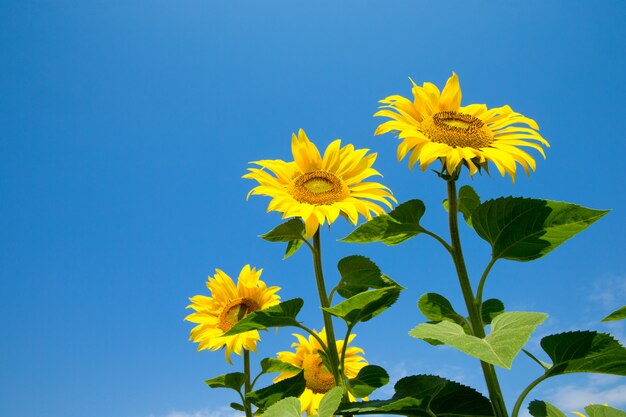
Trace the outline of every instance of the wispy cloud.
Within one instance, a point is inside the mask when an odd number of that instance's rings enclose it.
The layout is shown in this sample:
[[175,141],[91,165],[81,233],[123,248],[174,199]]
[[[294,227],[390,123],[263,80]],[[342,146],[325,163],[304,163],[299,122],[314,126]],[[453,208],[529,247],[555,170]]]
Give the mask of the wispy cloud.
[[167,413],[163,414],[155,415],[151,415],[148,417],[244,417],[241,413],[225,407],[220,407],[219,409],[211,410],[206,409],[189,412],[181,411],[171,411]]
[[626,299],[626,277],[622,276],[614,276],[598,279],[594,282],[593,289],[589,295],[589,301],[597,302],[609,313],[623,305],[623,300]]
[[618,383],[623,378],[601,375],[593,375],[588,378],[586,385],[565,385],[546,392],[546,401],[550,402],[563,411],[567,413],[574,411],[583,411],[584,407],[591,404],[602,404],[606,403],[612,407],[620,408],[626,405],[626,383]]

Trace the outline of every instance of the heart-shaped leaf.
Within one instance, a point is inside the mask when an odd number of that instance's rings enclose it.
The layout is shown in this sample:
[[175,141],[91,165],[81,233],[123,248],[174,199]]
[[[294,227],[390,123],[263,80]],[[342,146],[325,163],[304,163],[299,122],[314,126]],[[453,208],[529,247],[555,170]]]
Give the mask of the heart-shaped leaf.
[[260,235],[262,239],[272,242],[287,242],[287,246],[284,258],[285,259],[294,254],[306,240],[305,226],[300,218],[295,218],[287,221],[288,222],[283,223],[265,234]]
[[239,392],[245,381],[245,375],[240,372],[235,372],[221,375],[207,380],[205,382],[209,387],[214,388],[229,388]]
[[542,257],[570,238],[583,230],[606,214],[608,210],[596,210],[569,203],[546,200],[507,197],[487,201],[481,204],[473,212],[471,218],[473,227],[480,236],[492,245],[492,258],[497,259],[501,258],[520,261],[529,261]]
[[340,387],[335,387],[326,393],[322,398],[319,405],[317,417],[332,417],[339,406],[343,396],[343,389]]
[[272,327],[276,327],[295,326],[299,324],[296,317],[303,305],[303,300],[299,298],[285,301],[271,307],[253,312],[238,322],[229,330],[223,336],[230,336],[252,330],[260,330]]
[[361,369],[356,377],[349,380],[349,386],[354,396],[358,398],[363,398],[368,396],[375,390],[385,385],[389,382],[389,376],[385,369],[379,366],[373,365],[367,365]]
[[349,326],[353,326],[357,323],[367,321],[384,311],[396,301],[402,289],[396,286],[366,291],[358,294],[333,307],[323,309],[331,314],[344,320]]
[[337,291],[343,298],[349,298],[370,288],[377,289],[397,285],[393,280],[383,275],[379,267],[367,257],[356,255],[343,258],[339,261],[338,268],[341,275],[341,280],[337,287]]
[[276,402],[288,397],[299,397],[306,387],[306,383],[303,370],[294,376],[283,380],[264,388],[248,393],[246,397],[254,404],[261,409],[266,409]]
[[[471,186],[465,185],[459,189],[458,197],[459,211],[462,213],[465,220],[470,227],[472,226],[471,216],[473,211],[481,204],[480,198],[476,192]],[[448,201],[446,198],[443,202],[444,207],[448,212]]]
[[528,340],[538,325],[542,323],[547,317],[545,313],[523,312],[508,312],[497,316],[491,324],[492,332],[483,339],[466,334],[462,327],[457,324],[447,321],[442,321],[438,323],[422,323],[409,332],[411,336],[421,339],[434,339],[488,363],[510,369],[514,359]]
[[260,363],[263,373],[282,372],[299,372],[301,369],[289,363],[281,361],[281,360],[273,358],[264,358]]

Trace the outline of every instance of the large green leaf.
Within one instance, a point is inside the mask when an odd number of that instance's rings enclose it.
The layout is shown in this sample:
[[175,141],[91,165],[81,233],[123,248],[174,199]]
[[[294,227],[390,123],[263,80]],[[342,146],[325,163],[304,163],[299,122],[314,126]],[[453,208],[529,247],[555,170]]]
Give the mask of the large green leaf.
[[602,320],[604,322],[621,320],[626,319],[626,306],[624,306],[610,314]]
[[597,404],[593,404],[586,407],[585,408],[588,417],[626,417],[626,412],[609,406],[601,405]]
[[344,319],[349,326],[352,326],[359,322],[364,322],[369,320],[382,312],[393,304],[397,299],[402,288],[396,286],[380,289],[376,289],[362,292],[332,307],[324,308],[325,311],[337,317]]
[[276,327],[295,326],[299,324],[296,317],[303,305],[303,299],[297,298],[291,300],[285,301],[266,309],[256,311],[245,317],[237,323],[228,331],[223,336],[230,336],[252,330],[260,330],[272,327]]
[[537,400],[535,400],[530,402],[528,406],[529,412],[533,417],[567,417],[563,412],[550,403]]
[[393,280],[383,274],[378,266],[368,258],[360,255],[353,255],[341,259],[338,264],[338,269],[341,275],[341,279],[337,287],[337,291],[343,298],[348,298],[372,288],[383,288],[398,284]]
[[238,372],[220,375],[205,381],[205,382],[209,387],[214,388],[229,388],[239,392],[245,381],[245,374]]
[[267,387],[248,393],[246,397],[254,404],[261,409],[266,409],[276,402],[288,397],[296,397],[300,396],[306,387],[306,383],[303,370],[295,376],[285,379]]
[[272,405],[264,412],[262,413],[262,417],[302,417],[301,404],[298,398],[292,397],[288,397],[276,402]]
[[281,361],[281,360],[273,358],[265,358],[260,362],[261,368],[263,373],[282,372],[299,372],[301,369],[289,363]]
[[368,396],[375,390],[385,385],[389,382],[389,376],[385,369],[376,365],[367,365],[361,369],[356,377],[349,380],[349,386],[354,396],[358,398],[363,398]]
[[542,257],[573,236],[586,228],[607,213],[607,210],[596,210],[569,203],[546,200],[506,197],[484,202],[473,211],[471,219],[474,228],[479,235],[492,245],[492,256],[496,259],[502,258],[520,261],[529,261]]
[[425,211],[425,207],[422,201],[418,200],[410,200],[398,206],[388,214],[380,215],[361,225],[350,234],[340,241],[359,243],[382,242],[388,245],[396,245],[424,231],[419,222]]
[[541,346],[553,362],[552,367],[546,371],[546,376],[552,376],[571,373],[584,372],[602,373],[626,376],[626,349],[609,334],[586,331],[580,331],[556,334],[544,337],[541,341]]
[[[459,211],[462,213],[465,220],[469,226],[472,226],[471,216],[473,212],[481,203],[480,198],[476,192],[471,186],[465,185],[459,189],[458,197]],[[446,198],[443,202],[444,207],[448,212],[448,201]]]
[[332,417],[339,406],[343,396],[343,389],[340,387],[335,387],[326,393],[321,400],[319,405],[317,417]]
[[457,349],[469,355],[489,363],[509,369],[511,368],[513,360],[528,340],[538,325],[546,319],[547,315],[543,313],[525,312],[508,312],[497,316],[491,324],[492,332],[483,339],[466,334],[463,328],[457,324],[447,321],[442,321],[438,323],[422,323],[409,332],[411,336],[421,339],[434,339]]
[[286,221],[288,222],[283,223],[265,234],[260,235],[262,239],[272,242],[287,242],[287,246],[284,258],[287,258],[295,253],[306,240],[305,228],[304,224],[300,218],[296,218]]
[[473,389],[437,376],[425,375],[404,377],[395,384],[395,393],[390,400],[379,400],[342,404],[337,411],[337,415],[390,414],[399,414],[423,417],[493,417],[493,411],[489,400]]

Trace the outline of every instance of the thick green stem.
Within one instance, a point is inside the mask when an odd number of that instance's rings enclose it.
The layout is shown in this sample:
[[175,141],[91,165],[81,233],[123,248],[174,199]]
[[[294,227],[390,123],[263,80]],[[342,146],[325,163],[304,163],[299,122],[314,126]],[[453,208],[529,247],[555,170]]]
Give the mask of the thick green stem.
[[549,378],[544,374],[532,382],[520,395],[516,402],[512,413],[512,417],[517,417],[524,400],[531,390],[537,385],[544,380]]
[[[458,226],[458,201],[455,180],[447,180],[448,201],[449,209],[449,222],[452,250],[451,252],[468,312],[470,321],[471,329],[474,336],[481,338],[485,337],[484,327],[480,313],[480,307],[476,302],[467,271],[462,251]],[[494,411],[496,417],[508,417],[508,414],[496,373],[493,365],[481,361],[481,365]]]
[[[333,374],[336,384],[344,388],[344,395],[347,399],[347,390],[343,376],[340,370],[340,361],[337,349],[336,339],[331,315],[322,309],[324,323],[326,334],[328,351],[332,369],[329,369]],[[320,303],[322,308],[326,308],[330,307],[330,303],[325,285],[322,266],[322,259],[320,235],[319,228],[313,237],[313,255],[315,275]]]
[[244,349],[244,372],[245,376],[244,389],[244,406],[246,417],[253,417],[252,410],[252,406],[250,402],[247,397],[247,395],[251,390],[251,382],[250,359],[250,354],[248,350]]

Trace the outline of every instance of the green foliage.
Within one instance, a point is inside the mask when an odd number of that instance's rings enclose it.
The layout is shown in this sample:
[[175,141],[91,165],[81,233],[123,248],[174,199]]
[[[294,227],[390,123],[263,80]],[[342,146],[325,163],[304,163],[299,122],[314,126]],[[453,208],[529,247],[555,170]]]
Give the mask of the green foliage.
[[622,320],[626,318],[626,306],[624,306],[613,312],[603,319],[602,321],[605,322],[613,321]]
[[292,397],[288,397],[276,402],[272,405],[264,412],[263,411],[262,417],[302,417],[301,404],[298,398]]
[[535,401],[530,402],[528,407],[530,414],[534,417],[567,417],[563,412],[550,403],[542,401],[535,400]]
[[238,411],[246,412],[244,406],[238,403],[232,402],[231,404],[230,402],[230,407]]
[[385,385],[389,382],[389,376],[385,369],[379,366],[373,365],[367,365],[361,369],[356,377],[349,380],[350,389],[354,396],[358,398],[363,398],[368,396],[375,390]]
[[285,259],[294,254],[306,240],[305,226],[300,218],[293,218],[260,236],[262,239],[272,242],[287,242],[287,246],[284,258]]
[[455,382],[437,376],[425,375],[404,377],[395,384],[395,393],[390,400],[377,400],[365,402],[359,402],[342,404],[337,411],[337,415],[356,415],[384,413],[389,414],[399,414],[423,417],[493,417],[493,411],[489,400],[473,389]]
[[331,314],[344,320],[349,326],[353,326],[357,323],[367,321],[384,311],[396,301],[402,288],[397,286],[387,287],[388,288],[369,290],[358,294],[348,299],[337,305],[323,309]]
[[[471,216],[473,212],[481,203],[480,198],[476,192],[471,186],[466,185],[459,188],[458,199],[458,210],[462,213],[465,220],[470,227],[472,226]],[[448,201],[446,198],[443,202],[444,207],[448,212]]]
[[456,312],[449,301],[442,295],[435,293],[427,293],[422,295],[418,301],[418,308],[427,319],[433,321],[437,322],[445,320],[453,322],[463,326],[465,319]]
[[411,336],[421,339],[433,339],[441,342],[488,363],[510,369],[514,359],[533,333],[537,326],[543,322],[547,317],[545,313],[523,312],[508,312],[497,316],[491,324],[492,330],[490,334],[483,339],[466,334],[462,327],[457,324],[447,321],[442,321],[438,323],[422,323],[409,332]]
[[380,215],[363,224],[341,240],[345,242],[361,243],[382,242],[388,245],[395,245],[403,242],[426,230],[419,225],[420,220],[426,210],[423,202],[419,200],[410,200],[398,206],[388,214]]
[[277,402],[288,397],[296,397],[300,396],[306,387],[303,370],[296,375],[290,378],[285,379],[267,387],[248,393],[246,397],[255,405],[261,409],[265,409]]
[[303,305],[303,299],[296,298],[291,300],[285,301],[263,310],[259,310],[252,313],[245,317],[237,323],[228,331],[223,336],[230,336],[252,330],[260,330],[272,327],[296,326],[300,323],[295,319]]
[[585,411],[588,417],[626,417],[626,412],[624,411],[607,406],[595,404],[585,407]]
[[554,363],[546,373],[549,377],[563,374],[583,372],[589,372],[610,374],[626,376],[626,350],[621,344],[608,334],[589,331],[580,331],[556,334],[544,337],[541,341],[541,346]]
[[481,314],[482,320],[485,325],[490,324],[494,318],[505,312],[505,310],[503,302],[497,299],[489,299],[482,302]]
[[245,381],[245,374],[240,372],[234,372],[236,373],[231,373],[220,375],[211,379],[206,380],[205,382],[209,387],[214,388],[229,388],[239,392]]
[[332,417],[339,406],[343,396],[343,389],[340,387],[335,387],[326,393],[321,400],[319,405],[317,417]]
[[283,372],[299,372],[301,369],[289,363],[281,361],[281,360],[273,358],[264,358],[260,363],[262,369],[262,373]]
[[343,298],[349,298],[355,295],[368,290],[370,288],[379,289],[399,284],[384,275],[383,275],[379,267],[367,257],[357,255],[353,255],[341,259],[338,264],[338,269],[341,275],[341,279],[337,287],[337,291]]
[[520,261],[529,261],[542,257],[573,236],[586,228],[608,212],[604,210],[595,210],[569,203],[546,200],[506,197],[484,202],[473,211],[471,219],[474,228],[481,237],[491,244],[493,259],[501,258]]

